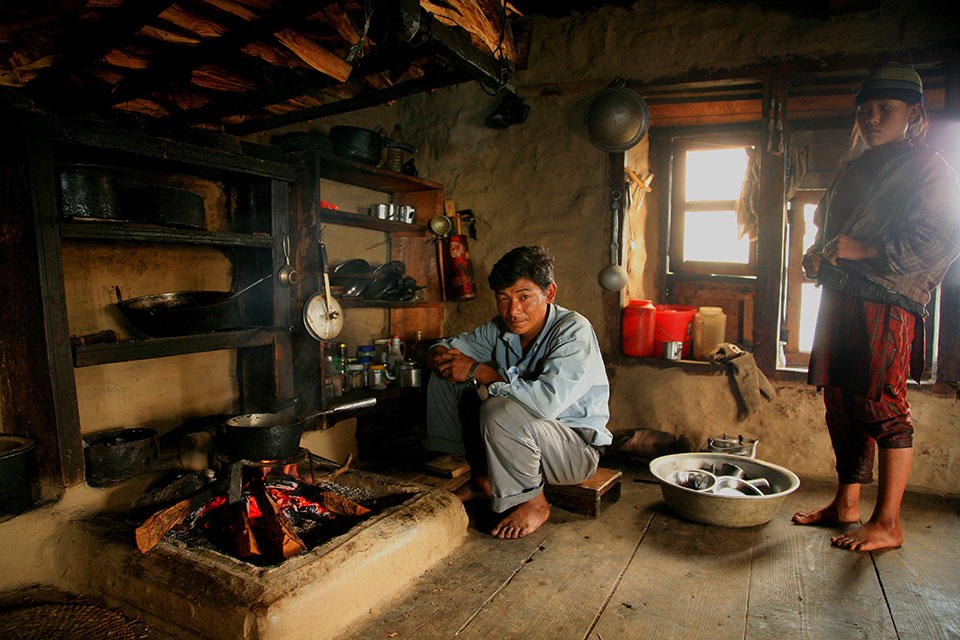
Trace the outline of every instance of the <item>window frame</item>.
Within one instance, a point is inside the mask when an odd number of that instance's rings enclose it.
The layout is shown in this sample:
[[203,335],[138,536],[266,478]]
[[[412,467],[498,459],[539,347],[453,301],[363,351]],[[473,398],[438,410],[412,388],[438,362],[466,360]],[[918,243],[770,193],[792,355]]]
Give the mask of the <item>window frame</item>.
[[755,239],[749,240],[748,260],[746,264],[722,262],[686,261],[683,250],[685,216],[687,211],[709,211],[718,208],[735,209],[736,201],[692,201],[689,205],[685,199],[686,153],[690,151],[740,147],[757,147],[759,139],[756,133],[746,133],[740,134],[699,134],[694,138],[676,137],[671,140],[671,193],[669,208],[669,242],[668,249],[669,261],[667,270],[668,274],[688,274],[706,276],[716,275],[757,277],[757,244]]

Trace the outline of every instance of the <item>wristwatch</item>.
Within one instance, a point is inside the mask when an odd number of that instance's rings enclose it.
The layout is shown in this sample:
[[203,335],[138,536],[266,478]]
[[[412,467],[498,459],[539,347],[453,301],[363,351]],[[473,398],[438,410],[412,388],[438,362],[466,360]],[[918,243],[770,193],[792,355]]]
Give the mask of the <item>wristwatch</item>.
[[476,372],[481,363],[479,362],[474,362],[469,369],[466,382],[470,387],[474,389],[481,400],[485,400],[489,396],[489,392],[486,386],[479,382],[476,378]]

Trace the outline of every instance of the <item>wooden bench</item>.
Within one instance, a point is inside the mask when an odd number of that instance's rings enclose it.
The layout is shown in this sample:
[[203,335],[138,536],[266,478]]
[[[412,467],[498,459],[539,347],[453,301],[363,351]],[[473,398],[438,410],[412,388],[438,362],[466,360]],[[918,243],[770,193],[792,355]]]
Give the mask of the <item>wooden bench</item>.
[[586,481],[576,485],[546,485],[544,489],[545,495],[550,503],[592,517],[598,516],[601,499],[606,495],[611,503],[620,499],[622,483],[622,471],[603,468],[598,468],[594,475]]

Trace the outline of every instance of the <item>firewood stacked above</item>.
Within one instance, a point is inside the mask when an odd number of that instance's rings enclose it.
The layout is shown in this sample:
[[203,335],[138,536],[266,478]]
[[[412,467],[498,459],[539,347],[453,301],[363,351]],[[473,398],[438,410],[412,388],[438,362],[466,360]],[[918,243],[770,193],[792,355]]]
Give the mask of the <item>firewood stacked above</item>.
[[520,13],[501,0],[410,0],[377,3],[366,0],[316,0],[304,3],[285,0],[191,0],[169,1],[100,0],[86,3],[62,2],[34,3],[0,15],[0,86],[12,87],[19,103],[60,113],[134,122],[150,129],[177,130],[190,126],[245,133],[388,102],[404,96],[474,79],[495,87],[502,81],[503,65],[516,60],[516,49],[509,18]]

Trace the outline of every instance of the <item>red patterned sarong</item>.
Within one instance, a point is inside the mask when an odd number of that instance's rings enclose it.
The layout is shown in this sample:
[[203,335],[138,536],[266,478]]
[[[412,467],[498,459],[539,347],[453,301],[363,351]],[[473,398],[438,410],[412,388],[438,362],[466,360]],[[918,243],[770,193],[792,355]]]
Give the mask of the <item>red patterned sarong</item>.
[[916,316],[895,305],[873,302],[824,288],[808,376],[809,383],[824,387],[826,419],[837,461],[838,478],[841,484],[866,483],[871,482],[875,448],[907,448],[912,446],[913,429],[906,394],[907,375],[916,369],[917,354],[922,356],[923,339],[914,340]]

